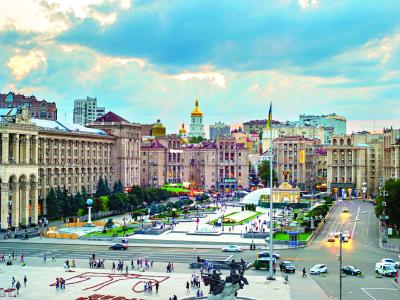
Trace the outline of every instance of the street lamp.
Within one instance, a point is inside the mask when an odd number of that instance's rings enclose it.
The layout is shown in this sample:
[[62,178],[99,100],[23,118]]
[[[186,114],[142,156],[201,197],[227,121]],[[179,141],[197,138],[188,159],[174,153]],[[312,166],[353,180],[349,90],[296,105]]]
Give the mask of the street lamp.
[[124,235],[125,237],[126,229],[126,220],[127,220],[125,216],[123,219],[122,218],[124,224],[123,225],[123,229]]
[[358,219],[353,220],[347,219],[343,224],[341,228],[339,237],[340,239],[340,250],[339,259],[340,263],[339,266],[339,273],[340,291],[339,300],[342,300],[342,245],[344,237],[343,236],[343,230],[345,226],[349,223],[352,223],[360,220]]
[[386,216],[385,212],[386,206],[387,204],[386,199],[388,196],[388,191],[384,190],[381,190],[381,196],[382,196],[384,201],[382,201],[383,213],[383,218],[384,235],[384,240],[385,242],[387,237],[386,224]]

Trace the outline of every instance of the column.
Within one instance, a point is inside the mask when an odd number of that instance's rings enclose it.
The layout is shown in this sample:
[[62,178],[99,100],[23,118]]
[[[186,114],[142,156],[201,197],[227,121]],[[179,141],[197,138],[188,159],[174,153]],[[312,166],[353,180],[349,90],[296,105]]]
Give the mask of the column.
[[23,147],[24,147],[23,154],[24,155],[23,159],[22,159],[25,164],[30,164],[30,138],[32,138],[28,135],[25,135]]
[[11,190],[12,188],[12,210],[11,219],[12,217],[11,223],[12,227],[19,227],[20,213],[20,198],[19,183],[12,183]]
[[9,184],[7,183],[1,183],[1,187],[0,204],[0,229],[7,229],[8,227],[8,210],[9,190]]
[[7,133],[3,133],[2,136],[2,164],[8,164],[9,162],[9,134]]
[[18,164],[19,162],[19,134],[14,134],[13,143],[13,162],[14,164]]
[[21,182],[20,185],[20,216],[21,222],[20,222],[22,226],[27,226],[29,223],[29,191],[30,187],[28,182]]
[[31,182],[30,187],[30,192],[29,197],[31,201],[31,208],[32,206],[31,215],[31,224],[38,224],[38,187],[36,182]]
[[[37,165],[38,163],[38,146],[39,141],[38,136],[34,135],[33,137],[32,135],[31,145],[32,149],[32,153],[31,164],[33,164]],[[46,151],[45,147],[44,146],[42,150],[44,162],[45,164]]]

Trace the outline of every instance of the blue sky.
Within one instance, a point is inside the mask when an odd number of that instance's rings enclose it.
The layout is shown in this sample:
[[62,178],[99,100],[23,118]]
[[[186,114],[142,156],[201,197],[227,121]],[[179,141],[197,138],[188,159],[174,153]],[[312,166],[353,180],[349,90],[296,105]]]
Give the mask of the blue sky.
[[400,127],[400,78],[400,1],[287,0],[267,1],[181,1],[79,0],[63,1],[59,0],[33,1],[16,0],[0,2],[0,66],[0,85],[3,93],[11,90],[58,102],[60,120],[72,118],[73,99],[96,95],[100,104],[134,122],[151,123],[160,118],[167,126],[169,132],[175,132],[182,121],[187,122],[197,96],[207,124],[219,121],[235,124],[251,119],[266,118],[269,100],[274,102],[274,119],[296,119],[300,113],[326,113],[335,112],[348,118],[350,129],[365,129],[392,124]]

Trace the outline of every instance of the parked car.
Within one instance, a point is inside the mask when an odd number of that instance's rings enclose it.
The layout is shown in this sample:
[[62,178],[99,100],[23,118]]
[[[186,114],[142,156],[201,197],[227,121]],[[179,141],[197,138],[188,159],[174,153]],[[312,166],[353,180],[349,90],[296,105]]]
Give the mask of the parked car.
[[230,246],[223,247],[222,250],[224,252],[240,252],[242,251],[241,247],[240,247],[236,245],[228,245]]
[[310,274],[313,275],[318,275],[322,273],[327,273],[327,269],[326,265],[322,264],[318,264],[314,266],[310,269]]
[[116,243],[110,246],[109,247],[110,250],[126,250],[128,249],[128,245],[126,244],[118,243]]
[[[261,257],[263,258],[258,258],[254,260],[253,266],[256,270],[265,269],[269,270],[269,258],[265,257]],[[274,260],[273,262],[273,269],[275,273],[276,271],[276,265]]]
[[392,267],[399,268],[400,268],[400,262],[394,260],[389,258],[384,258],[382,259],[381,259],[380,263],[389,264],[394,266]]
[[[257,255],[257,258],[268,257],[270,256],[270,252],[268,251],[261,251],[263,252],[259,252]],[[280,254],[273,252],[273,256],[275,259],[279,259],[280,258]]]
[[293,263],[289,261],[284,261],[280,262],[279,266],[281,271],[286,272],[284,273],[288,273],[292,272],[295,273],[295,267]]
[[344,266],[346,267],[342,267],[341,272],[345,274],[352,275],[357,275],[361,274],[361,271],[353,266]]
[[378,274],[389,277],[393,277],[396,275],[397,271],[395,267],[392,264],[378,263],[375,266],[375,270],[376,274]]
[[332,232],[331,234],[329,234],[327,241],[330,242],[335,242],[335,236]]

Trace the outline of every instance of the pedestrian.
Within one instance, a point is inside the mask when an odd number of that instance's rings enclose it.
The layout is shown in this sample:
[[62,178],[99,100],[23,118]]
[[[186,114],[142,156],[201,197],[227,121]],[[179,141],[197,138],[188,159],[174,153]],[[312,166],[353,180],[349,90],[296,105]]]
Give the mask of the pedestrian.
[[53,263],[56,259],[55,258],[55,253],[53,251],[52,258]]
[[175,294],[172,299],[173,300],[178,300],[178,298]]
[[17,295],[19,295],[19,290],[21,287],[21,285],[19,281],[17,281],[16,285],[15,288],[16,286]]
[[132,258],[131,263],[131,269],[134,270],[135,269],[134,265],[134,261]]
[[155,285],[156,291],[157,294],[158,292],[159,287],[159,283],[157,280]]
[[128,264],[127,264],[125,269],[126,273],[127,275],[129,271]]
[[44,263],[46,263],[47,257],[45,252],[43,255],[43,259]]
[[188,281],[187,280],[186,287],[187,293],[189,293],[189,288],[190,286]]
[[24,281],[24,285],[26,288],[27,284],[27,278],[25,274],[23,281]]
[[306,270],[304,266],[302,273],[303,273],[303,277],[302,275],[303,278],[307,277],[306,272]]
[[12,277],[12,286],[11,284],[12,288],[14,288],[15,284],[16,281],[14,277]]

